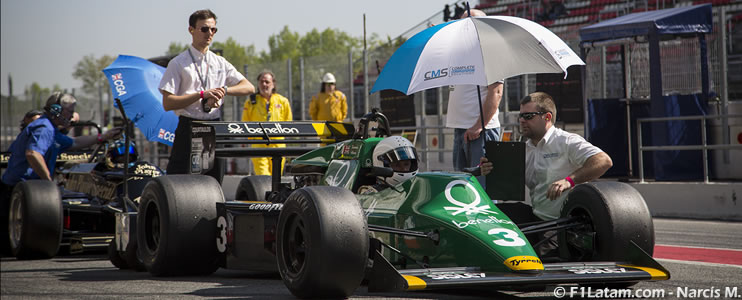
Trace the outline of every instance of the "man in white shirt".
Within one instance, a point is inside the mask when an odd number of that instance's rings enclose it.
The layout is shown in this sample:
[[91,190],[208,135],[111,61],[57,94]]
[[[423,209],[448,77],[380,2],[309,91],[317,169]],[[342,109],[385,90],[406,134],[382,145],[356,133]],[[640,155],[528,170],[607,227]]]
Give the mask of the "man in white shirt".
[[596,179],[603,175],[612,165],[612,160],[607,154],[597,147],[592,145],[579,135],[562,130],[553,126],[556,108],[552,98],[548,94],[541,92],[535,92],[524,98],[521,102],[519,119],[522,135],[528,138],[526,145],[526,184],[530,190],[530,194],[534,214],[542,220],[551,220],[559,218],[561,210],[569,190],[575,185]]
[[[254,86],[225,59],[208,50],[217,31],[215,14],[209,9],[194,12],[189,18],[189,25],[188,30],[192,37],[192,43],[188,49],[171,60],[158,87],[163,95],[163,106],[166,111],[174,110],[179,117],[179,122],[167,168],[167,174],[190,174],[190,134],[189,129],[191,120],[219,120],[221,114],[220,110],[225,95],[246,96],[255,92]],[[220,183],[224,172],[224,159],[216,158],[214,167],[206,174],[216,178]]]
[[[579,135],[561,130],[553,125],[556,114],[556,107],[551,96],[542,92],[535,92],[525,97],[521,101],[519,119],[522,135],[529,139],[526,142],[526,170],[525,174],[526,184],[529,188],[533,214],[528,221],[549,220],[558,219],[569,191],[575,185],[596,179],[603,175],[612,165],[612,160],[605,152],[589,143]],[[536,249],[540,256],[552,256],[557,247],[556,231],[548,231],[528,239],[548,240],[541,243]],[[535,240],[530,241],[535,244]]]

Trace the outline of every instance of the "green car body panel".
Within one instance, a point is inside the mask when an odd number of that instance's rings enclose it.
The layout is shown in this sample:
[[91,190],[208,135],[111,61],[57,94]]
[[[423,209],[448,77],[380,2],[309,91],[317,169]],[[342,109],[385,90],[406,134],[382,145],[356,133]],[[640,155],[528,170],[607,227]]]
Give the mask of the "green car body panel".
[[[487,271],[507,271],[512,270],[530,272],[543,270],[543,265],[523,233],[518,228],[490,199],[475,177],[467,173],[425,172],[396,186],[381,189],[377,192],[356,195],[367,215],[369,224],[436,234],[440,237],[436,243],[433,239],[370,231],[372,236],[406,254],[409,258],[433,268],[463,266],[478,266]],[[361,173],[361,168],[373,167],[373,149],[382,138],[370,138],[365,140],[349,140],[320,148],[295,159],[291,164],[295,166],[306,165],[320,166],[326,169],[321,181],[325,185],[344,187],[356,193],[361,183],[372,184],[376,180]],[[385,248],[384,256],[399,268],[420,268],[413,262]]]

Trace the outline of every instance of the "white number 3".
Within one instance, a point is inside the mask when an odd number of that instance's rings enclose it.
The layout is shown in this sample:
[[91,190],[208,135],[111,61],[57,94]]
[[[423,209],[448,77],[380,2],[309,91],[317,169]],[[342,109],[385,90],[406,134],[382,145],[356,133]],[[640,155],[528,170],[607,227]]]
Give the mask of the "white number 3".
[[511,230],[502,228],[489,229],[488,234],[493,235],[500,237],[500,239],[493,240],[494,243],[501,246],[522,246],[527,243],[515,232]]
[[220,253],[222,253],[226,251],[227,238],[226,235],[227,224],[226,219],[222,216],[220,216],[217,221],[217,228],[219,229],[219,233],[216,240],[217,248]]

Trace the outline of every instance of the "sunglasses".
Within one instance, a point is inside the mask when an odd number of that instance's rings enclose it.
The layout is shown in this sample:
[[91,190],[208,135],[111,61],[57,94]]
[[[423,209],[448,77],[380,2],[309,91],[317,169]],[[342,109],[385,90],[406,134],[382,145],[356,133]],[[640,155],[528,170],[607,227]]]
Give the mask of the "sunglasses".
[[215,34],[218,30],[218,28],[216,27],[212,27],[204,26],[200,28],[200,31],[204,33],[208,33],[210,30],[212,34]]
[[542,115],[548,113],[546,112],[524,112],[526,113],[521,113],[519,114],[519,118],[523,118],[525,120],[529,120],[533,119],[536,115]]

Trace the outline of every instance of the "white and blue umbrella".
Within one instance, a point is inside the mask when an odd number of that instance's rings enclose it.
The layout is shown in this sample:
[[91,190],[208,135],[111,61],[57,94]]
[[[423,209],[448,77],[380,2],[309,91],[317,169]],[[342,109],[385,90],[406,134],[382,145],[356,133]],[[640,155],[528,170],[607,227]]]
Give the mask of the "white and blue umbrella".
[[568,66],[585,64],[570,48],[566,43],[545,27],[526,19],[507,16],[489,16],[487,17],[470,17],[441,24],[426,29],[407,40],[392,56],[383,69],[372,88],[371,93],[386,89],[393,89],[409,95],[418,91],[448,85],[457,85],[462,84],[486,86],[509,77],[525,74],[544,73],[566,73]]

